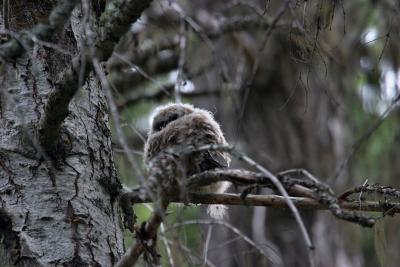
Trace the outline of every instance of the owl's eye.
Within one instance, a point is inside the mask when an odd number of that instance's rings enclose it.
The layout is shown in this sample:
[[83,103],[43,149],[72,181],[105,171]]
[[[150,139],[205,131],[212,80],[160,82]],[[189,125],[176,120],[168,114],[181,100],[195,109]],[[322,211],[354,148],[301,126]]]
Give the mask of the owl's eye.
[[174,121],[179,118],[178,114],[173,114],[167,118],[163,120],[161,120],[157,122],[153,125],[153,130],[155,131],[159,131],[165,127],[170,123],[173,121]]

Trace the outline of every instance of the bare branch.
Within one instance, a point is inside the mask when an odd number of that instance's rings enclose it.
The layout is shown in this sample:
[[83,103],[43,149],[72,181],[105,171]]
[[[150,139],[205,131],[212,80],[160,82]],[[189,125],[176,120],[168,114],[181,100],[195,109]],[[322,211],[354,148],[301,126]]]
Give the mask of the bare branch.
[[180,5],[176,2],[174,2],[171,6],[181,17],[185,19],[188,24],[199,37],[207,46],[209,48],[212,55],[213,60],[218,67],[220,72],[220,74],[224,81],[228,81],[230,79],[229,78],[226,67],[223,62],[217,54],[216,52],[216,48],[213,43],[207,35],[207,34],[204,30],[201,25],[199,25],[196,21],[186,14],[186,13]]
[[[259,170],[264,170],[259,173],[237,169],[217,169],[203,172],[189,177],[185,185],[187,195],[175,194],[169,195],[162,201],[169,202],[203,204],[241,205],[252,206],[262,206],[276,208],[297,208],[319,210],[329,210],[337,218],[369,227],[374,225],[376,218],[349,211],[363,211],[382,212],[386,214],[393,215],[400,212],[400,203],[387,201],[383,203],[378,201],[348,201],[347,197],[353,193],[365,191],[375,191],[398,198],[400,192],[390,187],[375,186],[374,188],[362,187],[347,191],[340,197],[339,201],[334,197],[330,187],[322,183],[306,170],[296,169],[284,171],[275,176],[248,158],[250,164]],[[246,186],[269,187],[278,191],[284,196],[272,195],[255,195],[248,192],[240,194],[231,194],[205,193],[193,192],[196,188],[222,181],[229,181],[237,186]],[[125,264],[134,264],[144,249],[144,242],[142,236],[146,236],[145,241],[154,237],[162,218],[155,219],[156,211],[147,224],[146,228],[135,245],[128,250],[121,260],[121,266],[130,266]],[[138,203],[153,202],[154,198],[150,194],[148,188],[141,187],[133,189],[125,188],[120,197],[121,205],[125,207]],[[200,147],[194,150],[199,151],[206,149],[218,149],[232,152],[232,148],[228,146],[208,146]],[[283,195],[286,190],[293,194],[300,195],[303,197],[294,197],[287,194]],[[194,148],[187,148],[183,151],[179,153],[185,153]],[[302,179],[297,178],[296,175],[301,175]],[[310,261],[313,260],[310,252]],[[270,178],[275,177],[276,181]]]
[[[237,151],[232,147],[228,146],[212,145],[205,145],[203,146],[194,148],[194,147],[183,148],[183,150],[179,153],[190,153],[194,151],[220,150],[227,151],[240,160],[255,168],[268,178],[279,192],[287,201],[288,206],[292,212],[299,226],[309,250],[313,250],[313,246],[304,224],[296,207],[291,201],[288,194],[286,190],[282,184],[276,176],[271,172],[262,166],[246,155],[242,153]],[[176,153],[176,151],[171,151],[172,153]],[[312,260],[310,257],[310,263]]]
[[[55,151],[62,122],[68,116],[68,105],[79,88],[79,80],[80,70],[83,62],[88,62],[85,66],[83,73],[83,79],[84,81],[92,69],[91,60],[89,60],[89,55],[80,54],[73,58],[71,63],[60,75],[58,80],[55,85],[55,90],[49,95],[49,99],[46,105],[44,115],[40,123],[39,130],[41,143],[45,147],[47,151]],[[115,0],[114,8],[110,13],[106,10],[102,17],[102,26],[99,30],[99,39],[94,46],[94,54],[99,61],[107,60],[111,55],[113,49],[121,36],[129,29],[130,25],[138,19],[143,11],[150,4],[151,0],[144,1],[132,0]]]
[[[161,100],[167,97],[170,97],[174,90],[174,85],[173,84],[165,86],[159,88],[153,92],[145,92],[141,94],[128,97],[120,102],[118,105],[118,109],[121,110],[126,107],[132,106],[132,105],[136,104],[141,101],[150,101],[148,100],[154,101]],[[204,89],[197,89],[193,91],[188,92],[184,91],[181,91],[180,94],[183,97],[188,97],[192,98],[208,96],[218,96],[223,89],[219,89],[214,90]]]
[[[200,257],[194,254],[190,249],[179,242],[177,243],[171,242],[173,241],[168,240],[168,243],[175,245],[178,245],[180,249],[187,253],[191,256],[195,258],[200,262],[201,261]],[[212,263],[209,259],[204,259],[206,260],[206,264],[211,267],[216,267],[216,265]]]
[[[136,72],[132,73],[127,73],[123,71],[119,70],[115,70],[110,74],[108,79],[112,85],[116,88],[120,89],[127,86],[131,88],[135,81],[139,77],[143,77],[157,85],[159,91],[163,94],[170,96],[171,94],[167,88],[150,75],[155,73],[148,73],[140,67],[126,59],[121,55],[115,52],[114,51],[113,57],[118,59],[126,64]],[[162,72],[166,65],[169,70],[171,63],[175,66],[175,61],[174,57],[172,60],[168,59],[164,62],[163,59],[157,62],[161,64],[153,68],[155,72]]]
[[[263,52],[264,49],[270,37],[275,29],[277,25],[277,24],[288,8],[290,4],[290,0],[285,0],[282,4],[278,11],[276,15],[272,20],[268,27],[264,38],[258,48],[259,53]],[[260,57],[255,57],[255,59],[252,68],[250,78],[243,84],[241,89],[245,92],[244,97],[243,103],[239,116],[239,124],[242,119],[246,108],[248,97],[250,93],[250,90],[260,66],[259,67],[260,61]]]
[[129,267],[134,265],[138,259],[145,249],[150,240],[154,239],[157,233],[158,228],[163,220],[165,210],[169,204],[163,202],[160,206],[161,210],[155,210],[143,229],[138,233],[139,238],[138,238],[136,243],[127,250],[126,252],[115,265],[114,267]]
[[[179,198],[171,199],[171,202],[178,203],[187,203],[187,200],[193,204],[213,204],[236,205],[259,206],[274,208],[286,208],[288,207],[284,197],[276,195],[258,195],[248,194],[244,200],[241,194],[225,193],[221,194],[217,193],[188,193],[188,199],[180,200]],[[390,209],[393,213],[400,213],[400,202],[387,203],[387,204],[377,201],[343,201],[338,204],[342,209],[353,211],[376,212],[385,212]],[[289,197],[296,207],[301,209],[324,210],[329,210],[329,206],[325,204],[322,204],[313,199],[305,197]],[[151,202],[152,201],[150,197],[144,194],[140,195],[137,189],[130,192],[124,193],[124,197],[131,200],[134,204]]]
[[67,1],[63,0],[59,0],[57,4],[50,14],[47,23],[40,23],[34,26],[29,32],[23,33],[20,35],[19,39],[13,38],[8,42],[0,46],[0,58],[6,61],[10,60],[14,60],[22,55],[26,51],[26,47],[29,47],[33,45],[34,41],[33,39],[36,39],[40,41],[49,41],[52,36],[57,32],[61,30],[66,22],[69,18],[71,13],[78,1],[76,0]]
[[179,35],[174,35],[163,38],[157,42],[153,40],[149,40],[150,44],[148,43],[142,46],[136,47],[135,42],[130,42],[128,47],[124,50],[122,56],[120,53],[122,52],[114,52],[107,62],[107,69],[111,71],[118,71],[125,66],[127,62],[133,62],[138,65],[144,64],[147,60],[161,51],[174,49],[178,46],[179,42]]
[[343,160],[338,168],[337,173],[336,171],[335,175],[329,180],[336,181],[349,162],[362,146],[363,144],[367,142],[372,135],[382,124],[389,115],[399,106],[398,104],[400,101],[400,94],[399,94],[395,97],[394,97],[391,103],[387,108],[379,117],[359,139],[353,144],[350,152],[347,157]]
[[[174,84],[160,85],[156,84],[156,90],[146,90],[143,92],[138,93],[134,95],[127,95],[122,99],[118,105],[118,109],[120,110],[124,108],[135,104],[140,101],[150,100],[154,101],[163,99],[172,95],[174,90]],[[183,97],[196,97],[213,95],[218,96],[223,91],[229,91],[234,93],[229,84],[227,83],[217,88],[199,88],[196,87],[194,91],[181,91],[180,94]],[[186,74],[186,79],[189,80],[199,77],[204,74],[209,70],[213,68],[211,67],[213,66],[207,65],[202,67],[195,71]],[[117,84],[115,83],[115,79],[111,78],[111,83],[117,87],[119,91],[124,89],[122,83]],[[132,82],[129,85],[130,90],[132,87]],[[132,63],[128,64],[133,67]],[[124,79],[123,83],[126,84],[126,82]],[[120,71],[118,75],[122,74]]]
[[238,229],[231,224],[225,221],[219,220],[188,220],[183,222],[174,224],[170,228],[166,229],[166,231],[187,225],[195,224],[214,225],[221,225],[229,229],[258,251],[261,255],[265,256],[268,260],[270,260],[267,254],[265,254],[264,250],[252,240]]
[[[187,185],[188,190],[194,190],[199,187],[213,183],[221,181],[229,181],[235,185],[244,185],[242,186],[257,185],[263,187],[274,188],[274,187],[270,180],[266,176],[262,174],[240,169],[216,169],[207,171],[191,176],[187,181]],[[285,188],[293,195],[298,196],[307,197],[315,199],[317,197],[314,192],[305,187],[287,182],[281,180],[284,184]]]
[[395,197],[400,199],[400,191],[397,190],[389,186],[382,186],[377,184],[373,185],[370,185],[366,183],[361,186],[359,186],[349,190],[347,190],[338,197],[339,200],[347,201],[349,197],[353,194],[365,192],[368,193],[378,193],[382,195]]
[[[354,213],[343,210],[342,205],[346,206],[343,197],[338,200],[334,197],[331,189],[326,185],[321,184],[314,176],[311,182],[304,181],[294,178],[282,176],[277,176],[284,188],[293,195],[302,197],[314,201],[318,203],[317,208],[323,207],[329,209],[334,216],[340,219],[369,227],[373,226],[375,222],[375,218]],[[193,192],[196,188],[221,181],[229,181],[237,186],[260,187],[267,187],[277,190],[276,186],[271,181],[264,173],[256,173],[244,170],[229,170],[217,169],[215,170],[207,171],[194,175],[187,180],[186,190]],[[201,198],[200,194],[200,201],[197,194],[190,194],[189,199],[191,203],[218,204],[238,205],[240,204],[257,205],[257,196],[249,199],[250,193],[245,190],[242,194],[238,195],[225,195],[225,197],[214,199]],[[139,203],[146,201],[150,201],[147,191],[141,188],[138,188],[133,190],[129,190],[122,194],[122,198],[124,202]],[[396,213],[397,205],[387,201],[377,208],[376,203],[372,203],[372,210],[385,212],[391,214]],[[370,189],[387,195],[398,196],[398,191],[390,187],[375,187]],[[309,173],[304,170],[290,170],[282,173]],[[171,201],[186,201],[178,196],[168,199]],[[348,195],[357,191],[356,189],[346,194]],[[314,208],[313,204],[306,203]],[[262,202],[264,196],[260,196]],[[288,199],[292,202],[292,197]],[[356,202],[359,206],[360,201]],[[292,203],[297,206],[296,202]],[[229,198],[233,196],[233,200]]]
[[[229,18],[225,18],[219,23],[217,27],[207,32],[207,36],[211,39],[220,38],[222,35],[240,31],[260,29],[268,29],[272,23],[272,19],[267,16],[261,18],[258,16],[234,16]],[[285,23],[279,24],[275,23],[274,27],[285,27],[288,25]]]
[[143,179],[143,175],[141,171],[139,166],[135,160],[132,154],[121,126],[119,116],[116,105],[112,96],[111,89],[106,77],[104,71],[100,65],[99,61],[95,58],[94,58],[92,63],[96,74],[101,83],[103,89],[104,89],[107,100],[112,118],[115,125],[116,134],[119,141],[127,157],[129,162],[133,168],[134,172],[141,182],[142,185],[146,184]]
[[181,96],[180,94],[183,83],[184,83],[183,78],[183,71],[185,62],[187,41],[186,39],[187,31],[187,26],[186,22],[182,16],[181,20],[180,29],[180,54],[178,64],[178,71],[176,80],[174,90],[175,101],[179,103],[180,101],[181,103]]

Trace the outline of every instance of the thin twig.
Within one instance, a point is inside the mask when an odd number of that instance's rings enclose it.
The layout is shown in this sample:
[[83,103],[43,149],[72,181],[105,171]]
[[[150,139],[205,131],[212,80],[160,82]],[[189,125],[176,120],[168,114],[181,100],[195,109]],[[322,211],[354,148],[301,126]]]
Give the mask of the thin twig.
[[221,225],[227,228],[239,236],[246,242],[257,250],[260,254],[264,256],[269,260],[267,253],[266,255],[263,249],[247,236],[238,229],[231,224],[225,221],[219,220],[187,220],[173,225],[165,230],[168,231],[176,228],[194,224],[215,225]]
[[[175,267],[175,265],[174,260],[172,255],[170,246],[167,238],[165,234],[165,230],[164,223],[161,223],[159,229],[160,227],[161,238],[164,244],[167,254],[169,262],[171,267]],[[154,212],[154,209],[149,205],[144,205],[146,208],[152,212]]]
[[108,102],[110,111],[115,127],[117,137],[133,170],[136,174],[137,177],[142,185],[146,185],[143,174],[141,171],[139,166],[133,156],[130,149],[126,139],[125,135],[122,130],[120,123],[118,111],[112,95],[110,86],[108,82],[105,74],[97,58],[93,58],[93,65],[95,72],[97,75],[105,92],[106,97]]
[[123,62],[136,71],[142,76],[146,79],[152,82],[157,85],[158,88],[165,94],[169,96],[171,96],[171,94],[167,88],[149,74],[144,70],[137,65],[131,62],[127,59],[123,57],[124,56],[116,52],[115,53],[114,51],[113,56]]
[[129,248],[126,252],[115,265],[114,267],[129,267],[134,265],[138,259],[145,249],[147,241],[154,239],[157,233],[159,227],[163,220],[164,213],[169,203],[165,202],[166,203],[161,203],[159,210],[156,208],[151,217],[146,224],[143,230],[140,234],[140,237],[134,245]]
[[187,39],[186,41],[187,26],[186,22],[182,16],[180,26],[180,43],[179,47],[180,49],[180,53],[178,65],[178,71],[176,79],[175,84],[174,90],[175,102],[180,103],[181,101],[181,97],[180,93],[182,90],[182,86],[184,82],[183,79],[183,71],[185,62],[186,52],[186,47]]
[[[247,102],[250,92],[251,87],[256,77],[256,75],[259,69],[260,60],[260,56],[255,58],[252,68],[250,78],[240,87],[244,91],[244,95],[242,105],[240,111],[238,120],[238,124],[240,125],[244,115],[244,111],[246,110]],[[261,54],[265,48],[266,45],[271,35],[277,24],[288,8],[291,0],[285,0],[282,4],[278,11],[276,15],[268,26],[264,39],[261,42],[258,48],[258,52]]]
[[335,175],[328,180],[330,182],[335,182],[338,178],[349,162],[362,146],[363,144],[367,142],[372,135],[382,124],[385,120],[398,106],[398,104],[400,100],[400,94],[398,94],[392,101],[392,102],[387,108],[371,126],[352,146],[351,150],[347,157],[342,161]]
[[210,225],[207,232],[206,242],[205,242],[203,250],[203,262],[201,266],[205,266],[206,262],[207,263],[208,256],[208,252],[209,244],[211,239],[212,229],[213,231],[212,225]]
[[186,13],[180,5],[176,2],[174,2],[171,6],[177,13],[185,19],[188,24],[200,38],[207,46],[210,50],[213,59],[215,63],[218,67],[220,72],[220,74],[224,81],[229,81],[229,76],[223,62],[219,57],[216,52],[216,49],[210,38],[209,38],[207,34],[204,30],[196,21],[186,14]]
[[[168,243],[175,245],[178,245],[180,249],[187,253],[191,256],[195,258],[200,261],[201,261],[201,258],[193,253],[190,249],[179,242],[178,243],[174,243],[170,240],[168,240]],[[213,264],[209,259],[206,259],[206,264],[211,267],[215,267],[218,265]]]
[[338,199],[344,201],[348,201],[348,198],[353,194],[365,192],[368,193],[378,193],[384,196],[389,196],[400,199],[400,191],[393,188],[389,186],[384,186],[376,184],[372,185],[367,184],[369,183],[364,183],[363,185],[347,190],[340,195],[339,195]]
[[276,176],[268,170],[253,160],[249,157],[240,152],[236,151],[233,147],[224,145],[205,145],[198,147],[187,147],[180,150],[182,151],[169,151],[172,153],[190,153],[194,151],[220,150],[226,151],[230,153],[238,159],[246,163],[255,168],[268,178],[287,201],[287,203],[295,218],[299,226],[308,248],[311,250],[313,249],[313,245],[303,222],[297,209],[291,201],[288,194],[286,190],[282,184]]

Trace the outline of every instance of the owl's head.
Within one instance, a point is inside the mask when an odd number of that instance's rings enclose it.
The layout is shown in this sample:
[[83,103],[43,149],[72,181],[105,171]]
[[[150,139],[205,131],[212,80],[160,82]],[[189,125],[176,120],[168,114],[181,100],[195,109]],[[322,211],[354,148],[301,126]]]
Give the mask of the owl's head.
[[188,114],[192,113],[195,109],[192,105],[188,104],[172,103],[173,104],[168,104],[157,108],[154,112],[150,122],[151,127],[150,131],[153,133],[161,131],[164,128],[170,123]]

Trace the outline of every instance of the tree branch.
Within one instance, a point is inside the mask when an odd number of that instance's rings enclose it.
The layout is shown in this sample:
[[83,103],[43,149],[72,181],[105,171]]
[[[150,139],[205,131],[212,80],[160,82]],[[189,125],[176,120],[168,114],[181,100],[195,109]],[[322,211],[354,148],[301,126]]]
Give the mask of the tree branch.
[[[134,105],[141,101],[159,101],[171,96],[174,90],[174,84],[169,84],[164,86],[160,87],[153,91],[148,90],[136,95],[128,96],[120,101],[118,104],[118,110],[122,110],[127,107],[129,107]],[[193,91],[180,91],[179,93],[182,97],[191,98],[209,96],[216,96],[220,95],[225,88],[212,90],[208,89],[199,89],[197,88]]]
[[57,4],[50,14],[47,23],[40,23],[36,25],[28,32],[23,33],[17,38],[19,39],[13,38],[5,44],[0,45],[0,58],[5,61],[14,60],[22,55],[26,51],[26,47],[30,47],[34,42],[33,38],[35,38],[41,41],[47,41],[57,32],[61,30],[66,22],[69,18],[71,13],[78,1],[76,0],[67,1],[63,0],[59,0]]
[[[398,198],[398,191],[390,187],[376,186],[372,188],[360,187],[346,191],[340,198],[336,199],[330,187],[320,182],[306,170],[299,169],[289,170],[279,173],[275,176],[284,189],[289,192],[292,196],[266,195],[260,195],[250,194],[250,190],[244,190],[242,194],[223,193],[225,194],[192,192],[197,188],[221,181],[229,181],[237,186],[247,186],[247,188],[266,187],[282,192],[281,190],[277,190],[276,182],[272,182],[268,174],[264,172],[259,173],[238,169],[215,169],[196,174],[188,178],[180,191],[189,193],[183,196],[181,194],[169,195],[165,201],[170,202],[200,204],[214,204],[233,205],[262,206],[274,208],[288,208],[290,204],[297,208],[317,210],[328,210],[337,218],[369,227],[374,225],[376,218],[351,211],[378,212],[391,215],[400,212],[400,202],[380,201],[350,201],[346,198],[351,194],[358,192],[375,190],[381,194]],[[120,196],[121,205],[127,210],[133,204],[149,202],[153,202],[153,198],[145,187],[139,187],[134,189],[124,188],[124,192]],[[144,249],[144,242],[141,237],[135,245],[131,247],[116,266],[123,267],[135,263]],[[161,222],[162,218],[157,217],[155,212],[140,236],[148,236],[147,240],[154,238],[157,228]],[[211,146],[202,146],[195,151],[204,149]],[[219,149],[230,150],[228,146]],[[292,197],[295,195],[303,197]]]
[[[214,204],[237,205],[264,206],[274,208],[287,208],[287,204],[285,201],[284,197],[275,195],[252,195],[254,194],[247,195],[245,199],[242,198],[240,194],[234,194],[226,193],[222,194],[212,193],[192,193],[188,196],[192,204]],[[355,211],[384,212],[389,209],[396,213],[400,213],[400,203],[393,203],[389,205],[392,207],[388,207],[377,201],[366,201],[362,202],[356,201],[350,202],[340,202],[339,206],[343,209]],[[289,197],[298,208],[306,209],[325,210],[329,210],[329,206],[325,204],[322,204],[313,199],[302,197]]]
[[168,205],[168,202],[164,202],[157,205],[160,209],[155,209],[151,217],[146,224],[143,229],[137,232],[138,237],[136,243],[128,249],[124,255],[120,259],[114,267],[129,267],[134,265],[140,256],[146,248],[148,246],[154,245],[155,242],[150,243],[149,241],[155,239],[159,225],[162,223],[165,211]]
[[341,194],[338,198],[340,200],[344,201],[348,201],[348,198],[353,194],[366,192],[367,193],[377,193],[383,195],[390,196],[395,198],[400,199],[400,191],[397,190],[389,186],[383,186],[376,184],[372,185],[367,184],[360,186],[347,190]]
[[[270,181],[278,192],[284,197],[287,202],[289,208],[293,214],[298,224],[302,234],[308,247],[309,251],[313,250],[313,246],[305,226],[295,205],[291,202],[288,194],[286,188],[282,184],[280,180],[271,172],[267,169],[256,162],[245,154],[238,151],[233,147],[224,145],[205,145],[197,147],[186,147],[180,150],[179,148],[175,151],[170,152],[175,153],[189,154],[195,151],[221,150],[226,151],[239,160],[243,161],[251,167],[256,169]],[[310,264],[312,261],[310,252],[310,254]]]
[[[287,204],[285,201],[284,197],[276,195],[262,195],[248,194],[244,199],[241,194],[225,193],[195,193],[193,192],[188,194],[188,198],[183,200],[177,196],[169,200],[175,203],[207,204],[241,205],[248,206],[263,206],[273,208],[287,208]],[[394,213],[400,213],[400,202],[384,203],[377,201],[341,201],[338,205],[343,209],[353,211],[378,212],[386,212],[389,210]],[[305,197],[289,197],[296,207],[303,209],[322,210],[329,210],[329,205],[320,203],[317,200]],[[152,199],[138,189],[135,189],[124,193],[124,199],[132,202],[133,204],[146,203],[152,202]]]
[[[45,107],[45,111],[39,126],[40,139],[43,146],[49,151],[56,151],[56,148],[61,125],[68,114],[68,105],[79,88],[80,74],[82,63],[85,66],[81,80],[85,81],[93,67],[90,60],[84,51],[72,59],[71,63],[60,75],[58,80],[55,85],[55,90],[51,92],[47,103]],[[102,18],[102,27],[99,28],[98,33],[99,39],[94,45],[94,54],[99,61],[105,61],[110,57],[115,46],[121,36],[129,29],[130,25],[138,19],[143,11],[149,6],[151,0],[140,1],[138,0],[115,0],[112,4],[108,4],[111,8],[103,13]]]

